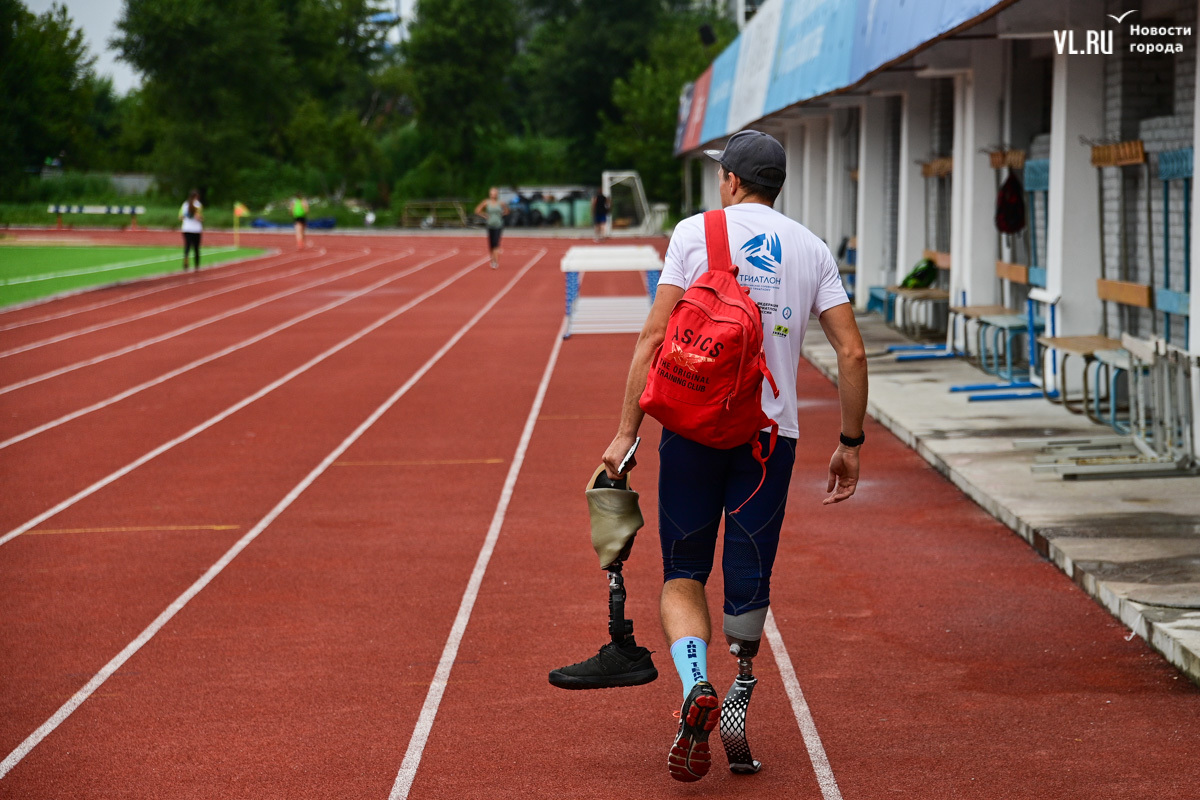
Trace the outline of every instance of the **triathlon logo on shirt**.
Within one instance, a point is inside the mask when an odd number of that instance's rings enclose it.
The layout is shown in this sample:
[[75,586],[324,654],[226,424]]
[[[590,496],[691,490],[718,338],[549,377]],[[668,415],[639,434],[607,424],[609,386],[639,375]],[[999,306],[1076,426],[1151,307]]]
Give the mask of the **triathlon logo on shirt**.
[[782,256],[782,248],[778,234],[764,234],[752,238],[743,245],[740,250],[750,265],[760,270],[774,275],[781,266]]

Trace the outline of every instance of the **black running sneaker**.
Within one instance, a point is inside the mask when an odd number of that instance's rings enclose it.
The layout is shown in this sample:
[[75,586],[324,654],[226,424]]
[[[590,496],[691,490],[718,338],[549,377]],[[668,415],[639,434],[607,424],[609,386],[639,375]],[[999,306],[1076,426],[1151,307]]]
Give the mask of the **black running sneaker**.
[[613,688],[642,685],[654,681],[659,675],[652,662],[651,652],[645,648],[632,643],[619,644],[611,642],[601,647],[596,655],[584,661],[549,672],[549,682],[556,687],[573,690]]
[[700,681],[692,689],[687,696],[681,709],[679,730],[672,744],[668,757],[668,767],[671,777],[678,781],[689,782],[697,781],[709,772],[711,757],[708,741],[709,733],[717,727],[720,715],[720,702],[714,689],[708,681]]

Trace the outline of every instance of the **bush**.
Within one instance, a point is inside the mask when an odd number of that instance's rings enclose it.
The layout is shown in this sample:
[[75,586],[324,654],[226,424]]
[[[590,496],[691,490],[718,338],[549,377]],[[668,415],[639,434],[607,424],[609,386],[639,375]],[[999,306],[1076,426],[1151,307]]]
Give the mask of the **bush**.
[[[487,166],[482,184],[485,190],[491,186],[513,186],[523,184],[569,183],[573,175],[572,162],[569,152],[569,140],[561,138],[526,136],[510,136],[497,140],[480,154],[480,161]],[[600,183],[598,174],[595,182]]]
[[291,196],[298,192],[311,197],[323,195],[321,175],[315,168],[303,168],[281,162],[268,162],[258,167],[242,169],[237,173],[235,186],[221,191],[221,196],[234,198],[253,208],[262,207],[279,198]]
[[109,174],[99,173],[64,172],[60,173],[50,173],[42,177],[33,176],[9,189],[4,200],[17,202],[120,204],[134,203],[140,196],[121,194],[113,184]]
[[398,216],[407,201],[441,199],[463,199],[472,203],[485,197],[490,186],[508,187],[520,185],[570,182],[572,171],[568,140],[564,138],[507,135],[482,139],[469,164],[454,163],[440,151],[427,145],[414,128],[390,140],[383,148],[384,157],[393,163],[416,163],[415,167],[403,172],[395,182],[391,207]]

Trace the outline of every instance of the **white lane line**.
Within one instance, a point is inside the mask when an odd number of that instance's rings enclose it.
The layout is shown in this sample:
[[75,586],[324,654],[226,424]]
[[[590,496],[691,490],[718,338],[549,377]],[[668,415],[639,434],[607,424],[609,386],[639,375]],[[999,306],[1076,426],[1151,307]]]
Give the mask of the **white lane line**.
[[[0,388],[1,395],[86,367],[95,365],[103,362],[179,336],[285,297],[365,271],[402,254],[389,257],[356,267],[263,297],[167,332],[85,360],[64,366]],[[329,262],[325,262],[305,269],[301,272],[335,265],[359,256],[352,256]],[[411,251],[401,255],[409,255]]]
[[[239,275],[244,275],[302,260],[305,255],[323,257],[327,251],[323,249],[312,252],[282,254],[278,251],[268,252],[248,259],[231,261],[205,268],[202,273],[185,275],[180,272],[170,272],[152,276],[144,276],[144,282],[153,282],[153,286],[104,301],[27,319],[0,326],[0,332],[56,320],[114,305],[167,290]],[[36,302],[55,300],[102,289],[110,289],[119,285],[115,283],[82,288],[78,291],[60,294]],[[27,308],[29,304],[0,308],[0,316]],[[234,267],[247,267],[243,269],[230,269]]]
[[479,259],[435,286],[384,316],[254,393],[178,436],[161,445],[23,524],[0,537],[0,545],[4,545],[18,536],[96,492],[177,445],[187,441],[297,377],[316,365],[362,338],[437,293],[482,264],[487,259]]
[[[194,583],[178,597],[146,628],[69,700],[0,763],[0,780],[4,777],[35,747],[51,733],[160,630],[194,597],[201,591],[321,475],[462,339],[516,284],[547,251],[542,250],[532,259],[478,312],[461,328],[393,394],[331,452],[273,508]],[[556,354],[561,341],[561,335],[554,346]],[[482,260],[460,274],[481,265]]]
[[[26,431],[0,442],[0,450],[88,414],[119,402],[144,390],[161,384],[182,374],[261,341],[288,328],[371,292],[385,285],[415,273],[434,263],[457,254],[457,248],[422,262],[406,270],[384,278],[350,294],[287,320],[252,337],[248,338],[102,400]],[[368,268],[411,253],[393,255],[363,267]]]
[[[169,261],[179,261],[178,251],[171,254],[156,258],[136,260],[105,265],[33,275],[21,276],[5,279],[0,279],[0,286],[24,284],[37,282],[65,277],[71,277],[119,270]],[[207,249],[207,253],[221,253],[234,251],[233,247]]]
[[[26,352],[83,335],[152,316],[241,289],[312,271],[328,265],[325,261],[290,271],[269,275],[224,287],[205,293],[195,295],[140,312],[60,334],[0,352],[0,358]],[[369,249],[365,249],[361,254],[365,255],[369,253]]]
[[495,511],[483,545],[478,555],[451,630],[443,650],[406,752],[388,800],[406,800],[413,783],[456,657],[509,506],[515,485],[523,463],[561,347],[566,320],[556,335],[553,347],[515,452]]
[[766,634],[809,755],[824,800],[842,800],[841,793],[824,749],[809,707],[805,699],[793,666],[773,616],[773,612],[768,610],[764,630]]

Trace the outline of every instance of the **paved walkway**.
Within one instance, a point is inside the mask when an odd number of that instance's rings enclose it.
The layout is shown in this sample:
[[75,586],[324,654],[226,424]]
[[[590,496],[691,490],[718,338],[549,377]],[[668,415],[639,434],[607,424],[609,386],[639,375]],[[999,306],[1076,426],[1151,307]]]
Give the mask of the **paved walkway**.
[[[1113,433],[1042,399],[970,403],[964,395],[949,393],[950,385],[987,382],[987,376],[963,360],[898,361],[885,353],[887,345],[911,343],[873,314],[858,317],[870,361],[870,414],[918,452],[966,494],[1032,544],[1107,609],[1200,685],[1200,477],[1121,479],[1071,481],[1030,471],[1036,451],[1014,449],[1013,440],[1078,435],[1100,436]],[[805,341],[804,355],[819,369],[836,382],[836,358],[816,324]],[[870,485],[870,445],[864,454],[864,489]]]

